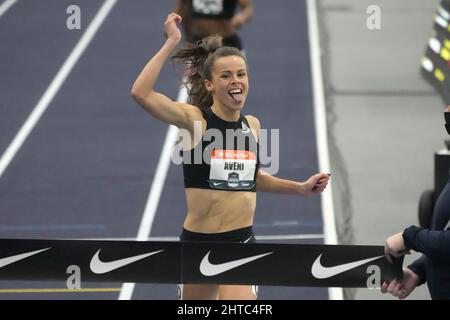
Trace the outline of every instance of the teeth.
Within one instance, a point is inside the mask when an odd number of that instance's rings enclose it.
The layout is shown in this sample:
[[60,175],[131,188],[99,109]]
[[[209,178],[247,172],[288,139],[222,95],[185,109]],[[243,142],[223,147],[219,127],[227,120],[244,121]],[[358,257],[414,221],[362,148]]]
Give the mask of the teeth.
[[232,89],[234,90],[230,90],[229,93],[232,94],[238,94],[242,93],[242,90],[240,89]]

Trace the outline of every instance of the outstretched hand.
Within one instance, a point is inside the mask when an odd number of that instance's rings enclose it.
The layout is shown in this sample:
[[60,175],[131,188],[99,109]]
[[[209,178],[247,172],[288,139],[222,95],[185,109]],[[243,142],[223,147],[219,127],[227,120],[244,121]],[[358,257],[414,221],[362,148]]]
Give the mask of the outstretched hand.
[[167,37],[167,38],[175,41],[178,42],[181,40],[181,32],[177,25],[178,24],[182,21],[182,20],[181,16],[175,13],[170,13],[167,17],[167,18],[164,24],[164,30]]
[[384,282],[381,287],[381,293],[389,293],[396,297],[400,299],[404,299],[415,289],[419,282],[419,276],[411,270],[407,268],[403,268],[403,277],[402,281],[395,279],[390,282]]
[[312,195],[320,193],[324,191],[328,183],[330,178],[330,174],[323,173],[319,173],[312,176],[304,183],[304,194],[307,195]]

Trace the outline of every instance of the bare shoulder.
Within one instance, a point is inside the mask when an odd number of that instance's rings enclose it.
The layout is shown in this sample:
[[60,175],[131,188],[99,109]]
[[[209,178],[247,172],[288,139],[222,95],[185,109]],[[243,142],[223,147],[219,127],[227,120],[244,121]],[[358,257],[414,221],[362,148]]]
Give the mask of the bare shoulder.
[[246,115],[247,120],[249,121],[250,127],[259,130],[260,128],[260,123],[259,119],[252,115]]
[[251,129],[256,138],[259,139],[260,131],[260,123],[259,119],[252,115],[247,115],[245,116],[249,123]]

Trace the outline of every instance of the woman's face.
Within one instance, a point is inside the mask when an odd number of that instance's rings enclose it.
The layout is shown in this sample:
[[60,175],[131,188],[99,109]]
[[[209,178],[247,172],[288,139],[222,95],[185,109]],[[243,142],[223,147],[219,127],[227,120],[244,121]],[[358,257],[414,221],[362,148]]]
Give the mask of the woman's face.
[[225,108],[232,110],[239,110],[243,108],[248,92],[248,86],[247,67],[244,59],[238,56],[227,56],[218,58],[214,63],[212,73],[212,81],[205,80],[205,85],[208,91],[212,92],[215,104],[217,101]]

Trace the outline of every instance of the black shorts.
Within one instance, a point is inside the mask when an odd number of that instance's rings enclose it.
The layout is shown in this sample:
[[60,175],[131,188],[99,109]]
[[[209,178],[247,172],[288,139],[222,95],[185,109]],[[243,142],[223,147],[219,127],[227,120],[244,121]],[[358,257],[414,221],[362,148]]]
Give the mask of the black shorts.
[[[243,47],[242,48],[242,43],[239,36],[236,34],[231,35],[231,36],[223,38],[222,44],[224,45],[222,46],[227,46],[234,47],[242,51]],[[196,36],[192,36],[192,39],[188,39],[188,41],[192,43],[196,43],[197,41],[202,40],[202,37]]]
[[190,231],[183,228],[182,232],[180,236],[180,241],[189,241],[212,242],[226,242],[249,243],[254,243],[256,240],[251,226],[247,227],[230,231],[221,233],[199,233]]
[[[246,243],[252,243],[256,242],[256,240],[251,226],[247,227],[230,231],[221,233],[199,233],[190,231],[183,228],[180,238],[180,242],[188,241],[211,242],[223,242]],[[183,285],[179,283],[178,288],[178,299],[181,300],[183,299]],[[253,294],[257,297],[258,293],[258,286],[256,285],[251,286]]]

